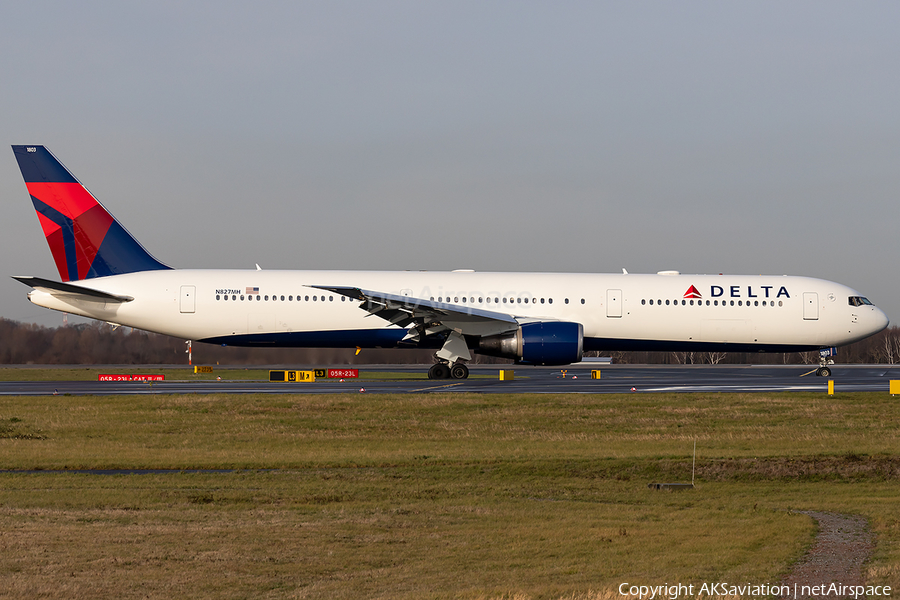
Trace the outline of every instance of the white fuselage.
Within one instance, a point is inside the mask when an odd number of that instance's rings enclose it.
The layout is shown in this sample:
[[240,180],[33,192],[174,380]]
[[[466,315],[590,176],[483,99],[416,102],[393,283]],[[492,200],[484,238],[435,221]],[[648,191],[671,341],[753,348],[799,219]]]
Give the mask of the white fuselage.
[[231,345],[350,347],[398,346],[405,330],[361,310],[359,301],[311,286],[360,288],[511,315],[518,320],[555,320],[583,324],[585,350],[720,348],[724,350],[790,351],[844,345],[864,338],[886,327],[889,321],[883,311],[869,304],[854,306],[851,299],[862,295],[841,284],[814,278],[786,276],[682,275],[446,272],[305,271],[229,270],[157,270],[103,277],[71,283],[113,294],[133,297],[133,302],[107,303],[64,299],[36,289],[29,294],[30,301],[44,307],[181,338]]

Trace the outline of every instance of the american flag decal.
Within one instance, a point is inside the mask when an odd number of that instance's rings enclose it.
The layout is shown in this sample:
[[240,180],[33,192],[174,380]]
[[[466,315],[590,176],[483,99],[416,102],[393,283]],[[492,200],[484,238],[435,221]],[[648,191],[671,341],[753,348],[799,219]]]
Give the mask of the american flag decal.
[[259,292],[259,287],[246,287],[246,289],[245,293],[248,294],[258,294]]

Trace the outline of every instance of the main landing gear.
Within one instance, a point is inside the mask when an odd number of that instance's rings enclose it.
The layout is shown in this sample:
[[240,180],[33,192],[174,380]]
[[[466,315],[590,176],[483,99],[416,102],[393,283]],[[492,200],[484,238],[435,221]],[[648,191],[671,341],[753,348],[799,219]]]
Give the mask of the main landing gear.
[[472,360],[465,338],[458,331],[450,331],[441,349],[435,353],[435,357],[439,362],[430,367],[428,375],[429,379],[464,379],[468,378],[469,370],[461,360]]
[[428,375],[429,379],[465,379],[469,376],[469,371],[466,365],[462,363],[455,363],[451,364],[443,363],[435,363],[429,370]]

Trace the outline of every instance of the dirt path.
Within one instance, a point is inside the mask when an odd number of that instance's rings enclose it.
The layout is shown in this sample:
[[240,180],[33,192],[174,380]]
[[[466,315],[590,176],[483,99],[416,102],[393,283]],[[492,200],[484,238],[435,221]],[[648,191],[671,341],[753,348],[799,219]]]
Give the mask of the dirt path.
[[[840,585],[861,585],[865,584],[862,567],[874,548],[873,535],[868,531],[866,519],[859,516],[811,511],[798,511],[811,517],[818,522],[819,532],[814,545],[785,580],[783,584],[799,590],[804,586],[829,585],[833,583]],[[798,594],[797,598],[826,598],[834,600],[843,596],[814,596]]]

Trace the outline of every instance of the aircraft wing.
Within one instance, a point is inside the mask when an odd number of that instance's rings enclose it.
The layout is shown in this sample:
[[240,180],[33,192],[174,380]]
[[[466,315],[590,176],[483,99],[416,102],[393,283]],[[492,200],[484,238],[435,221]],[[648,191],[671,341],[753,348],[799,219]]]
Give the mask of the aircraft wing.
[[362,302],[360,308],[391,323],[401,327],[409,328],[409,332],[404,340],[417,342],[428,336],[450,330],[463,335],[483,336],[494,335],[516,330],[520,324],[514,317],[506,313],[491,311],[463,305],[446,303],[408,296],[402,296],[351,287],[309,286],[330,291]]
[[33,288],[64,300],[78,300],[82,301],[108,304],[115,303],[123,303],[133,301],[134,297],[117,295],[81,286],[34,277],[20,276],[13,276],[13,278]]

